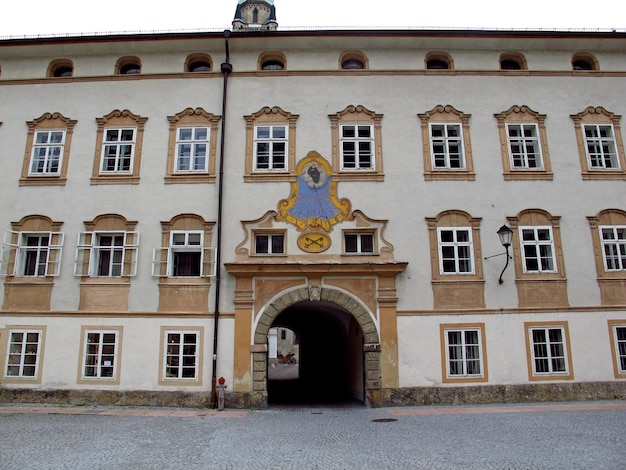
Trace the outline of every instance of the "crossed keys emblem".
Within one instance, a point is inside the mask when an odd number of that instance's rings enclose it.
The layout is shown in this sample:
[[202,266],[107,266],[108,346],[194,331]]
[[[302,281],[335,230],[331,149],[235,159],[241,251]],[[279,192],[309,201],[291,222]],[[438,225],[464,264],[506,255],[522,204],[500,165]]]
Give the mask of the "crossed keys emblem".
[[316,244],[318,248],[322,248],[324,247],[324,243],[325,237],[321,236],[315,239],[306,236],[304,241],[309,242],[304,244],[305,248],[310,248]]
[[330,239],[326,234],[320,233],[308,233],[300,236],[298,240],[298,246],[304,251],[311,253],[318,253],[324,251],[329,248],[330,244]]

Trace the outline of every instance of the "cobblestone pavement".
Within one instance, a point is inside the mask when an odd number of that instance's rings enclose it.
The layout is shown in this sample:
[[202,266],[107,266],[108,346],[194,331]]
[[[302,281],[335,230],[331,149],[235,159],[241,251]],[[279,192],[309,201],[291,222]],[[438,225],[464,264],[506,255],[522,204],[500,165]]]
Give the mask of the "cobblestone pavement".
[[626,401],[540,404],[366,409],[304,408],[276,408],[260,411],[129,408],[26,406],[0,405],[0,469],[238,469],[325,469],[583,469],[622,470],[626,468]]

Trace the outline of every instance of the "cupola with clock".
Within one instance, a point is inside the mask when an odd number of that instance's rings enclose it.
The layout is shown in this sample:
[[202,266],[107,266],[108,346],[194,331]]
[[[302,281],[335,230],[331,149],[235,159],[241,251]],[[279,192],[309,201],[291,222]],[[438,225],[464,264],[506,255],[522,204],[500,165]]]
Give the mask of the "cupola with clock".
[[234,30],[276,30],[278,25],[276,18],[275,6],[273,0],[238,0],[236,12],[232,24]]

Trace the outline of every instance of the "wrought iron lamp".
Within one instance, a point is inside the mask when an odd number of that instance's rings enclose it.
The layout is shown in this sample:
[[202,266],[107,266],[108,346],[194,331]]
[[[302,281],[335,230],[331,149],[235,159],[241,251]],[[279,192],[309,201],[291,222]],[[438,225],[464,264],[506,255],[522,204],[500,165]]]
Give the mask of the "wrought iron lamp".
[[506,263],[500,275],[499,284],[502,284],[503,282],[502,276],[507,268],[511,257],[509,254],[509,248],[511,243],[513,232],[508,226],[504,225],[497,231],[497,233],[500,239],[501,244],[505,247],[506,251],[506,258],[507,258]]

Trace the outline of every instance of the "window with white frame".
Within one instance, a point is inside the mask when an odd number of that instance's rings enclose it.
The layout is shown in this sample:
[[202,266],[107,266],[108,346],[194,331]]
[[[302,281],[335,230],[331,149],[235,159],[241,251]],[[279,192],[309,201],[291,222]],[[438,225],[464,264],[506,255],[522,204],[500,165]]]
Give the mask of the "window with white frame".
[[437,229],[438,234],[440,269],[441,274],[474,274],[473,258],[472,233],[471,228],[441,227]]
[[554,258],[554,245],[551,227],[520,227],[519,230],[524,273],[539,273],[548,272],[552,273],[556,272],[556,266]]
[[626,374],[626,325],[613,325],[614,342],[616,358],[617,368],[619,374]]
[[372,125],[341,125],[340,135],[341,153],[341,170],[374,170],[374,138]]
[[374,234],[370,232],[344,232],[344,250],[346,254],[372,254],[375,252],[374,239]]
[[5,377],[16,378],[36,378],[38,374],[42,332],[38,330],[10,330],[8,337],[7,362],[5,372]]
[[260,125],[255,127],[254,150],[254,171],[287,170],[287,155],[288,141],[287,126],[283,125]]
[[447,378],[478,377],[483,377],[482,356],[483,358],[482,349],[481,328],[461,328],[457,329],[449,328],[445,328],[445,335],[446,359],[447,367]]
[[583,126],[587,155],[590,169],[598,170],[607,169],[619,169],[620,167],[613,126],[609,124],[585,124]]
[[564,328],[560,326],[538,327],[533,326],[528,329],[529,338],[531,346],[532,372],[535,375],[568,374],[567,354]]
[[216,272],[215,248],[203,246],[205,242],[204,231],[188,231],[174,230],[169,232],[169,246],[155,249],[153,255],[152,275],[156,277],[182,278],[205,277],[213,277]]
[[206,172],[207,168],[210,128],[208,127],[179,127],[177,130],[176,153],[176,172]]
[[[60,232],[22,232],[6,231],[5,236],[2,259],[3,263],[7,263],[6,255],[14,252],[13,276],[29,276],[36,277],[55,276],[59,275],[64,234]],[[2,274],[12,274],[7,272],[10,268],[2,267]]]
[[276,254],[285,254],[285,237],[283,233],[255,233],[255,251],[254,249],[255,254],[263,254],[267,255]]
[[29,175],[59,175],[64,151],[65,139],[65,130],[47,130],[45,131],[36,131],[34,138],[30,164],[29,169]]
[[181,379],[197,379],[198,375],[199,331],[165,331],[166,341],[165,355],[163,376],[164,380]]
[[602,248],[604,263],[605,271],[622,271],[626,270],[626,226],[599,226],[601,237]]
[[87,330],[85,333],[85,338],[82,379],[115,379],[117,375],[117,370],[118,338],[119,332],[116,330],[106,331],[108,330],[101,331]]
[[543,169],[543,163],[538,128],[537,124],[510,124],[506,123],[508,144],[510,155],[512,169]]
[[132,173],[133,169],[133,161],[135,150],[136,132],[136,128],[106,128],[104,134],[100,171],[105,174],[128,173]]
[[431,123],[430,126],[431,147],[433,163],[433,168],[438,169],[465,169],[465,161],[463,151],[463,141],[461,124],[437,124]]
[[139,236],[138,232],[118,231],[98,231],[94,232],[83,232],[79,234],[75,267],[75,275],[79,276],[102,277],[123,277],[136,275]]

